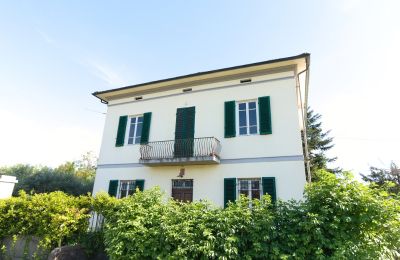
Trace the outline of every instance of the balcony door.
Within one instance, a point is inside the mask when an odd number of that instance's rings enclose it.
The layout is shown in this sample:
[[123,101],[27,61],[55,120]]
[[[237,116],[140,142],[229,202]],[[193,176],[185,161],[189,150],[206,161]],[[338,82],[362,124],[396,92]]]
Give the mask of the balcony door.
[[174,152],[174,157],[178,158],[187,157],[192,157],[194,149],[194,138],[195,116],[195,107],[189,107],[185,108],[177,108],[176,119],[175,135]]

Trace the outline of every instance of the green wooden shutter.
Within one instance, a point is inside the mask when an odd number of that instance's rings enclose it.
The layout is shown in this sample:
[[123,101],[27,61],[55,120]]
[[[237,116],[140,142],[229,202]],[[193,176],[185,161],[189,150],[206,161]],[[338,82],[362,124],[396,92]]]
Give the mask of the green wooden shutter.
[[263,177],[262,180],[263,194],[268,194],[271,196],[271,200],[274,204],[276,201],[276,190],[275,177]]
[[117,135],[116,142],[115,146],[118,147],[123,146],[124,144],[126,129],[127,124],[128,116],[120,116],[119,121]]
[[236,178],[225,178],[224,181],[224,207],[227,207],[227,204],[229,201],[234,202],[236,199]]
[[140,191],[143,191],[144,189],[144,184],[145,180],[141,179],[135,181],[136,183],[135,192],[137,187],[138,188],[139,188]]
[[186,117],[185,108],[178,108],[176,113],[176,117],[175,134],[175,140],[182,139],[186,138],[185,137],[186,128],[185,119]]
[[151,122],[151,118],[152,114],[151,112],[146,112],[148,113],[144,113],[143,117],[143,121],[141,137],[140,143],[143,144],[147,144],[149,140],[149,134]]
[[118,183],[120,181],[116,180],[110,180],[109,184],[108,193],[111,196],[117,197]]
[[190,139],[194,138],[195,126],[195,107],[190,107],[186,108],[186,134],[185,138]]
[[174,157],[180,158],[185,157],[192,157],[193,155],[194,138],[195,126],[195,107],[190,107],[186,108],[177,108],[176,119],[175,133],[174,152]]
[[236,135],[235,110],[236,102],[234,101],[229,101],[225,102],[225,118],[224,116],[225,126],[224,137],[227,138],[235,137]]
[[259,119],[259,124],[260,134],[263,135],[272,134],[272,125],[271,112],[270,99],[269,95],[264,97],[259,97],[258,99]]

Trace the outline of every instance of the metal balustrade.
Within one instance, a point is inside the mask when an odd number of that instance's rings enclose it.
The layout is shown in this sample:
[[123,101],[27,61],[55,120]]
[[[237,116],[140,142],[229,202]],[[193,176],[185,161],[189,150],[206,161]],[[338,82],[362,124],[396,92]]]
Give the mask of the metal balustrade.
[[218,139],[211,137],[205,137],[199,138],[182,139],[150,142],[140,146],[140,153],[141,155],[140,162],[144,164],[155,164],[159,163],[168,164],[174,164],[174,162],[185,163],[183,162],[199,163],[203,164],[208,162],[213,163],[219,163],[219,156],[221,149],[221,145]]

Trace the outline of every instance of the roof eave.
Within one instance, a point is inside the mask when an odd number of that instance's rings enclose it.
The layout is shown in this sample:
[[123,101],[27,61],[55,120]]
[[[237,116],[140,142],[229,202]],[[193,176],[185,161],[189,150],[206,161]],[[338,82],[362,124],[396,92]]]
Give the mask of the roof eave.
[[209,74],[209,75],[217,73],[222,72],[241,69],[276,63],[288,61],[305,58],[306,60],[309,59],[310,55],[309,53],[301,53],[303,54],[278,59],[274,59],[260,62],[247,64],[243,65],[230,67],[219,69],[201,72],[175,77],[143,83],[128,86],[124,87],[118,88],[102,91],[97,91],[92,93],[92,95],[100,99],[102,103],[108,103],[111,99],[106,98],[106,94],[140,87],[153,85],[155,84],[166,83],[175,81],[185,79],[193,78]]

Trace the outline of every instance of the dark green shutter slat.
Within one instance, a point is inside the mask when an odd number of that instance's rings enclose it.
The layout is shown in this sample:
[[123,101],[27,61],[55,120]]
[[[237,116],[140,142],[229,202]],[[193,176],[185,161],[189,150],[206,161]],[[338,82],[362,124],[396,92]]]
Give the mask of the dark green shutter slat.
[[263,194],[268,194],[271,196],[271,200],[274,204],[276,201],[276,190],[275,177],[264,177],[262,178]]
[[116,143],[115,145],[118,147],[123,146],[124,144],[126,130],[127,122],[128,117],[126,116],[120,116],[119,121],[117,134]]
[[236,178],[225,178],[224,181],[224,207],[226,207],[228,202],[230,201],[233,202],[236,200]]
[[151,112],[146,112],[148,113],[144,113],[143,118],[142,132],[141,137],[140,143],[143,144],[147,144],[149,140],[149,134],[151,122],[151,118],[152,114]]
[[234,101],[229,101],[225,102],[225,115],[224,120],[225,122],[224,137],[227,138],[235,137],[236,135],[235,110],[236,102]]
[[259,107],[259,124],[260,134],[263,135],[272,134],[272,127],[271,110],[270,99],[269,95],[264,97],[259,97],[258,101]]
[[139,179],[141,180],[136,180],[136,184],[135,191],[137,187],[138,188],[139,188],[140,191],[143,191],[144,189],[144,184],[145,180]]
[[109,184],[108,193],[111,196],[117,197],[115,196],[117,196],[118,184],[118,180],[110,180]]

